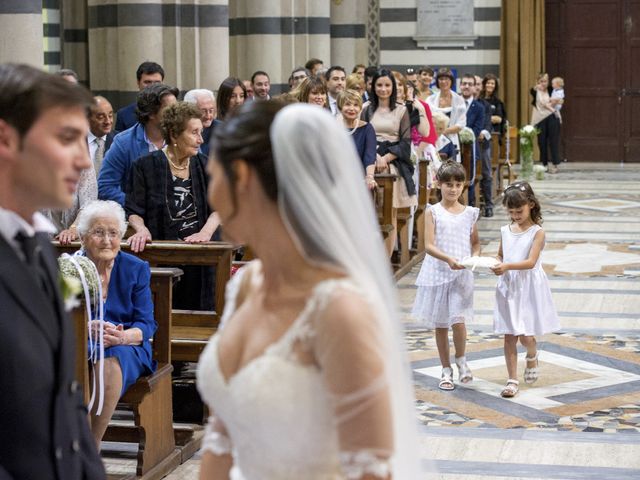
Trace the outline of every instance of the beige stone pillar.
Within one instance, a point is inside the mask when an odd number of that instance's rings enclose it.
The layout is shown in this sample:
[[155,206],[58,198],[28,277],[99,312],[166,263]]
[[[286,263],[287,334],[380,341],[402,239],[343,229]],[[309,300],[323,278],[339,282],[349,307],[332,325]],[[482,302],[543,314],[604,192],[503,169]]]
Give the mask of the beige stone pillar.
[[1,0],[0,5],[0,30],[3,40],[0,44],[0,63],[15,62],[28,64],[38,67],[43,67],[44,56],[43,47],[42,0]]
[[254,71],[263,70],[269,74],[272,85],[272,95],[288,89],[287,82],[291,72],[297,66],[304,65],[308,59],[314,57],[322,59],[327,66],[331,63],[330,24],[330,0],[316,0],[309,2],[274,0],[230,0],[230,51],[231,73],[243,79],[249,79]]
[[178,4],[160,2],[131,3],[127,0],[88,0],[88,31],[90,87],[106,96],[118,107],[134,101],[137,91],[135,71],[142,61],[154,61],[162,65],[165,71],[165,83],[179,88],[184,91],[195,88],[215,89],[229,73],[228,14],[228,0],[187,0]]
[[368,64],[367,52],[366,28],[367,18],[367,0],[351,0],[339,2],[331,2],[331,56],[332,64],[344,67],[348,74],[356,64]]
[[88,84],[89,80],[88,45],[88,10],[86,0],[61,0],[60,10],[61,12],[61,63],[63,67],[73,69],[78,75],[81,82]]

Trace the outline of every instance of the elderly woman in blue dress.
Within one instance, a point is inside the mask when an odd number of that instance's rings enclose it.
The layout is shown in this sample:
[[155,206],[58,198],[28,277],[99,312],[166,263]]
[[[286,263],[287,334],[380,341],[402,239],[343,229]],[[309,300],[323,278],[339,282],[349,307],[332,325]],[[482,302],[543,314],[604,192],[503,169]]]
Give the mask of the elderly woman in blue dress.
[[[97,401],[90,414],[91,429],[98,447],[120,398],[140,376],[150,374],[157,368],[153,361],[150,341],[157,327],[154,317],[150,283],[150,268],[148,263],[132,255],[120,251],[120,242],[126,230],[125,213],[121,206],[113,201],[94,201],[81,210],[78,222],[78,231],[82,244],[83,253],[96,265],[101,280],[104,306],[104,357],[96,366],[95,371],[99,371],[100,362],[104,363],[104,405],[100,415],[96,415]],[[92,328],[97,328],[94,320]]]

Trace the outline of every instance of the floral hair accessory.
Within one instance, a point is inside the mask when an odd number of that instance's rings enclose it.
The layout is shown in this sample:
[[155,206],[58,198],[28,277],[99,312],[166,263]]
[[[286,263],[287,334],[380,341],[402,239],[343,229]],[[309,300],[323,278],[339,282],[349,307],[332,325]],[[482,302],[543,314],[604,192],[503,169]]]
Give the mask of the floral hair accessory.
[[518,189],[522,191],[526,191],[526,182],[517,182],[512,184],[511,184],[506,187],[502,194],[504,196],[508,190],[513,189]]

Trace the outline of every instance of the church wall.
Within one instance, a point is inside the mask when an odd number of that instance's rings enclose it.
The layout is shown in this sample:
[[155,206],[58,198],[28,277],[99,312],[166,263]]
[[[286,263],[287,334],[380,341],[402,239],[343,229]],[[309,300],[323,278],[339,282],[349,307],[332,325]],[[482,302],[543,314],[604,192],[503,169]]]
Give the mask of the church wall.
[[380,0],[380,63],[403,72],[409,67],[417,68],[424,65],[433,67],[448,66],[457,70],[458,77],[467,72],[482,75],[489,73],[499,74],[500,44],[500,26],[501,0],[474,0],[473,29],[477,38],[470,47],[431,47],[426,49],[419,47],[414,37],[417,29],[417,10],[418,0]]

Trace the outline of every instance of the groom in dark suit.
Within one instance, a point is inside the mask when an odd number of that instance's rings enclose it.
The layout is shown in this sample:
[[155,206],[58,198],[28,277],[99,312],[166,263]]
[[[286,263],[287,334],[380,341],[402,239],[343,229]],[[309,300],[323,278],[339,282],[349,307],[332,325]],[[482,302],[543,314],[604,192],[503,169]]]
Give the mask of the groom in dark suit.
[[0,451],[0,480],[34,479],[43,480],[105,479],[104,469],[89,430],[78,383],[74,379],[74,328],[65,313],[59,290],[57,264],[47,234],[52,227],[38,211],[45,208],[58,209],[69,208],[82,170],[91,167],[86,140],[88,131],[87,110],[93,99],[84,88],[26,65],[2,64],[0,70],[0,430],[3,439]]

